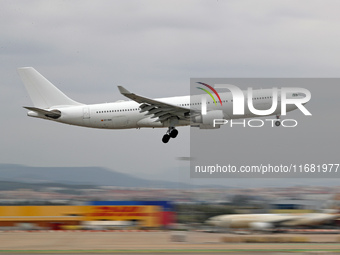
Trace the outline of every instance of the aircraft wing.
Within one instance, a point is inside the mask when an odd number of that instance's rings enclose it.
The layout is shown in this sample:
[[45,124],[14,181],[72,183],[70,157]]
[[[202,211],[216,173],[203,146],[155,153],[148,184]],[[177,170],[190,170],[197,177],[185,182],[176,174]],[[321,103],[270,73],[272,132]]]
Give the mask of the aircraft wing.
[[319,225],[329,221],[335,220],[339,218],[340,218],[340,215],[336,214],[315,213],[312,213],[310,214],[300,215],[300,218],[298,218],[289,222],[285,222],[284,225],[290,226],[307,225]]
[[318,225],[328,221],[334,220],[340,218],[340,216],[339,215],[329,214],[324,214],[313,213],[309,214],[305,214],[299,215],[275,216],[273,218],[269,217],[265,222],[271,223],[272,224],[276,226],[292,226],[313,225]]
[[222,226],[227,226],[235,228],[243,228],[244,226],[260,228],[265,228],[272,227],[276,228],[287,222],[300,218],[299,216],[287,215],[265,214],[247,214],[243,215],[222,215],[211,217],[205,222],[210,225]]
[[59,110],[46,110],[35,107],[22,107],[29,110],[43,115],[50,118],[57,119],[61,116],[61,114]]
[[279,226],[287,222],[293,221],[300,218],[299,216],[287,215],[277,215],[279,216],[274,215],[273,216],[269,216],[267,220],[263,221],[269,223],[270,223],[276,226]]
[[150,118],[157,118],[155,121],[163,122],[170,119],[174,117],[180,120],[185,120],[190,121],[190,108],[181,107],[149,98],[132,93],[123,87],[121,86],[117,86],[121,94],[134,101],[141,104],[140,107],[141,108],[140,113],[147,112],[146,115],[154,115]]

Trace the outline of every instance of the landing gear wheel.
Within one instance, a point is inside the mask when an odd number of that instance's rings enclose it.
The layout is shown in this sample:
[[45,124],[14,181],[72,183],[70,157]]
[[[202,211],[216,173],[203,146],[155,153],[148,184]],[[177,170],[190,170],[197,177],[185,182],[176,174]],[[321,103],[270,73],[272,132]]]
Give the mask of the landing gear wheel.
[[168,143],[168,142],[170,139],[170,135],[166,134],[165,134],[162,139],[163,144],[164,143]]
[[277,127],[281,125],[281,122],[280,121],[276,121],[275,124]]
[[172,138],[176,138],[178,134],[178,130],[176,129],[172,129],[170,132],[170,137]]

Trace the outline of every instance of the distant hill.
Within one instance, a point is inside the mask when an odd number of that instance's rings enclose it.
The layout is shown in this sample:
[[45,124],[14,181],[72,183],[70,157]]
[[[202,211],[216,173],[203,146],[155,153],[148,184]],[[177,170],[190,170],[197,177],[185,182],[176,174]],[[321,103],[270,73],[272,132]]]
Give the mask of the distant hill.
[[98,167],[34,167],[10,164],[0,164],[0,181],[10,182],[31,183],[56,183],[72,185],[83,185],[106,186],[135,187],[169,188],[188,188],[190,185],[182,183],[162,181],[148,180],[131,176],[132,175],[117,172]]
[[46,188],[59,188],[57,193],[66,193],[79,194],[78,190],[85,189],[97,189],[98,187],[94,185],[76,185],[56,183],[30,183],[22,182],[4,181],[0,181],[0,191],[6,191],[22,189],[27,189],[36,191],[40,191]]

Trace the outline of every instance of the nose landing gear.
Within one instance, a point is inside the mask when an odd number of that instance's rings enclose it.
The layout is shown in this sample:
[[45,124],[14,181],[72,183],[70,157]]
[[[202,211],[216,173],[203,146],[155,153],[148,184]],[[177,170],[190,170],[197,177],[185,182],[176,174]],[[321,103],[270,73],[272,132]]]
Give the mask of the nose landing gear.
[[176,138],[178,134],[178,130],[176,129],[174,128],[176,127],[169,127],[169,128],[166,134],[163,136],[162,141],[164,143],[169,143],[167,142],[171,139],[169,138]]
[[281,125],[280,116],[278,115],[276,116],[277,120],[276,122],[275,120],[275,124],[277,127]]

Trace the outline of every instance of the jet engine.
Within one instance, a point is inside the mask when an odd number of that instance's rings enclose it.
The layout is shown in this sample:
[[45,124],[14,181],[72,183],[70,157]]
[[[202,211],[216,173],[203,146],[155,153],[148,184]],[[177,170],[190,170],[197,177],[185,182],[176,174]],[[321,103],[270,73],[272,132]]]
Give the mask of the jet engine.
[[274,228],[273,224],[266,222],[253,222],[249,224],[249,226],[252,230],[257,231],[261,231],[265,230],[272,229]]
[[[192,126],[199,126],[200,129],[216,129],[220,128],[220,125],[217,124],[216,123],[214,127],[214,120],[217,119],[215,120],[220,119],[218,120],[224,119],[224,115],[222,110],[212,110],[214,111],[210,111],[203,115],[203,114],[199,116],[196,116],[193,121],[195,124]],[[196,123],[200,125],[195,125]]]

